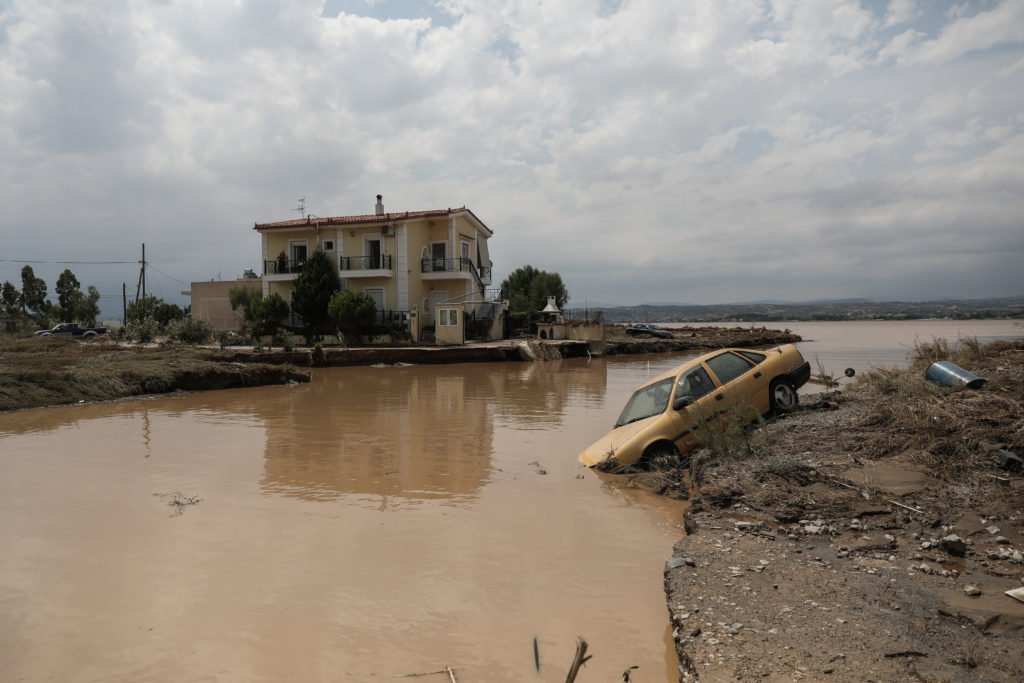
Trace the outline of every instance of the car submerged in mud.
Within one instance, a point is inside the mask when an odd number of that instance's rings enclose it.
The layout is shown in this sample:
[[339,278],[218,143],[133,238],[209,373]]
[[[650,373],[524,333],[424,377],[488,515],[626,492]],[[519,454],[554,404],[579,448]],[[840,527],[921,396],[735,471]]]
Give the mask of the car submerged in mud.
[[764,351],[732,348],[718,350],[691,360],[649,381],[637,389],[627,402],[612,430],[580,454],[579,462],[602,471],[614,472],[640,461],[651,461],[664,456],[685,455],[697,445],[697,432],[704,425],[712,426],[726,418],[752,422],[764,415],[792,410],[798,406],[797,390],[810,379],[810,366],[793,344],[788,344]]

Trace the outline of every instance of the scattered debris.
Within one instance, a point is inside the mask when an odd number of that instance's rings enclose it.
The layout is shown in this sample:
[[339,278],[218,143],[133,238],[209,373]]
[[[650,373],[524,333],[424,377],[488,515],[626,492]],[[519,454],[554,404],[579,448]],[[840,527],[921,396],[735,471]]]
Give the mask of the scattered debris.
[[935,361],[927,370],[925,376],[927,380],[944,387],[951,388],[962,385],[970,389],[984,389],[987,385],[987,380],[965,370],[948,361]]
[[179,492],[162,494],[158,493],[152,495],[162,500],[167,500],[167,505],[173,508],[173,513],[169,516],[174,517],[182,515],[185,507],[198,504],[202,499],[197,496],[186,496]]
[[1024,468],[1024,460],[1012,452],[1004,449],[999,449],[994,453],[1000,467],[1005,470],[1016,473],[1020,473]]
[[566,683],[573,683],[578,675],[579,670],[592,656],[585,655],[589,645],[582,637],[578,637],[575,657],[569,671],[566,679]]

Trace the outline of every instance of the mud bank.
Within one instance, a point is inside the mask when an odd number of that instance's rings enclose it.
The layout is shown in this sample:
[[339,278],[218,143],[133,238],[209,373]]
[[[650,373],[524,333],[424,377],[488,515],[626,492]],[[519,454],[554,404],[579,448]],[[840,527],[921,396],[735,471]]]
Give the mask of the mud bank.
[[729,328],[707,327],[688,327],[670,330],[673,334],[673,339],[663,339],[649,338],[639,339],[626,337],[623,326],[606,326],[607,334],[606,351],[607,355],[674,352],[731,347],[750,347],[802,342],[801,336],[786,330],[778,330],[761,327],[741,327]]
[[839,395],[804,398],[809,408],[765,426],[750,437],[753,449],[741,457],[707,458],[700,492],[687,516],[687,536],[677,543],[664,571],[666,598],[682,680],[1024,680],[1024,603],[1005,594],[1024,585],[1024,476],[1002,467],[996,453],[1001,449],[1024,451],[1024,342],[1000,343],[968,363],[989,378],[989,387],[981,392],[943,390],[924,382],[921,367],[932,359],[918,358],[907,371],[893,372]]
[[422,364],[536,361],[588,356],[619,355],[681,352],[728,347],[755,347],[802,341],[801,337],[791,332],[761,328],[741,328],[691,327],[673,330],[673,339],[634,339],[625,335],[625,325],[607,325],[606,330],[608,339],[602,343],[571,340],[540,340],[533,338],[522,338],[493,342],[472,343],[458,346],[402,346],[341,348],[323,347],[321,355],[309,348],[286,351],[263,351],[237,350],[227,352],[229,358],[238,362],[285,363],[301,367],[320,366],[346,366],[401,363]]
[[51,337],[9,341],[0,346],[0,411],[75,403],[103,401],[149,394],[307,382],[311,375],[292,366],[252,362],[240,362],[217,351],[184,346],[161,346],[157,347],[123,346],[108,342],[80,342],[65,338]]

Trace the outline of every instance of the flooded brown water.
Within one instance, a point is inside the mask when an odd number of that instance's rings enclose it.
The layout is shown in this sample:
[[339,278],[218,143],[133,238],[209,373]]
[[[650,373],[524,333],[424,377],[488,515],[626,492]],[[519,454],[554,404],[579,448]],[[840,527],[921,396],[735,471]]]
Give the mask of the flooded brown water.
[[[577,681],[614,681],[632,665],[634,682],[677,679],[662,589],[662,567],[681,530],[681,504],[609,487],[575,461],[577,454],[613,422],[626,397],[638,383],[679,363],[680,355],[540,363],[318,369],[310,385],[222,391],[107,404],[33,410],[0,416],[0,679],[34,681],[373,681],[452,668],[460,681],[563,681],[579,634],[587,638],[593,657]],[[857,358],[893,365],[887,354],[933,334],[890,324],[791,324],[839,369]],[[1022,336],[1012,322],[977,321],[962,336]],[[415,680],[449,680],[435,673]],[[534,638],[541,669],[535,672]]]

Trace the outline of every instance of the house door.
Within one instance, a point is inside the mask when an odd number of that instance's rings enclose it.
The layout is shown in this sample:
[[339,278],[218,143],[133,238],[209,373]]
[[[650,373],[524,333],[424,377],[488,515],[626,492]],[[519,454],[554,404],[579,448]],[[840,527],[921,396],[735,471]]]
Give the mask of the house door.
[[439,291],[432,291],[429,295],[429,300],[428,313],[432,324],[437,324],[434,320],[434,314],[436,305],[450,298],[448,292],[444,290]]
[[291,243],[290,245],[292,265],[296,271],[300,271],[305,264],[307,257],[307,244],[303,242],[301,243]]
[[432,242],[430,246],[431,250],[431,259],[432,261],[431,272],[445,272],[446,242]]
[[383,288],[368,288],[364,290],[364,294],[371,298],[374,302],[377,310],[379,312],[384,310],[384,292]]
[[382,267],[381,260],[381,254],[382,252],[380,239],[367,239],[364,246],[365,254],[367,263],[366,264],[366,269],[379,269]]

